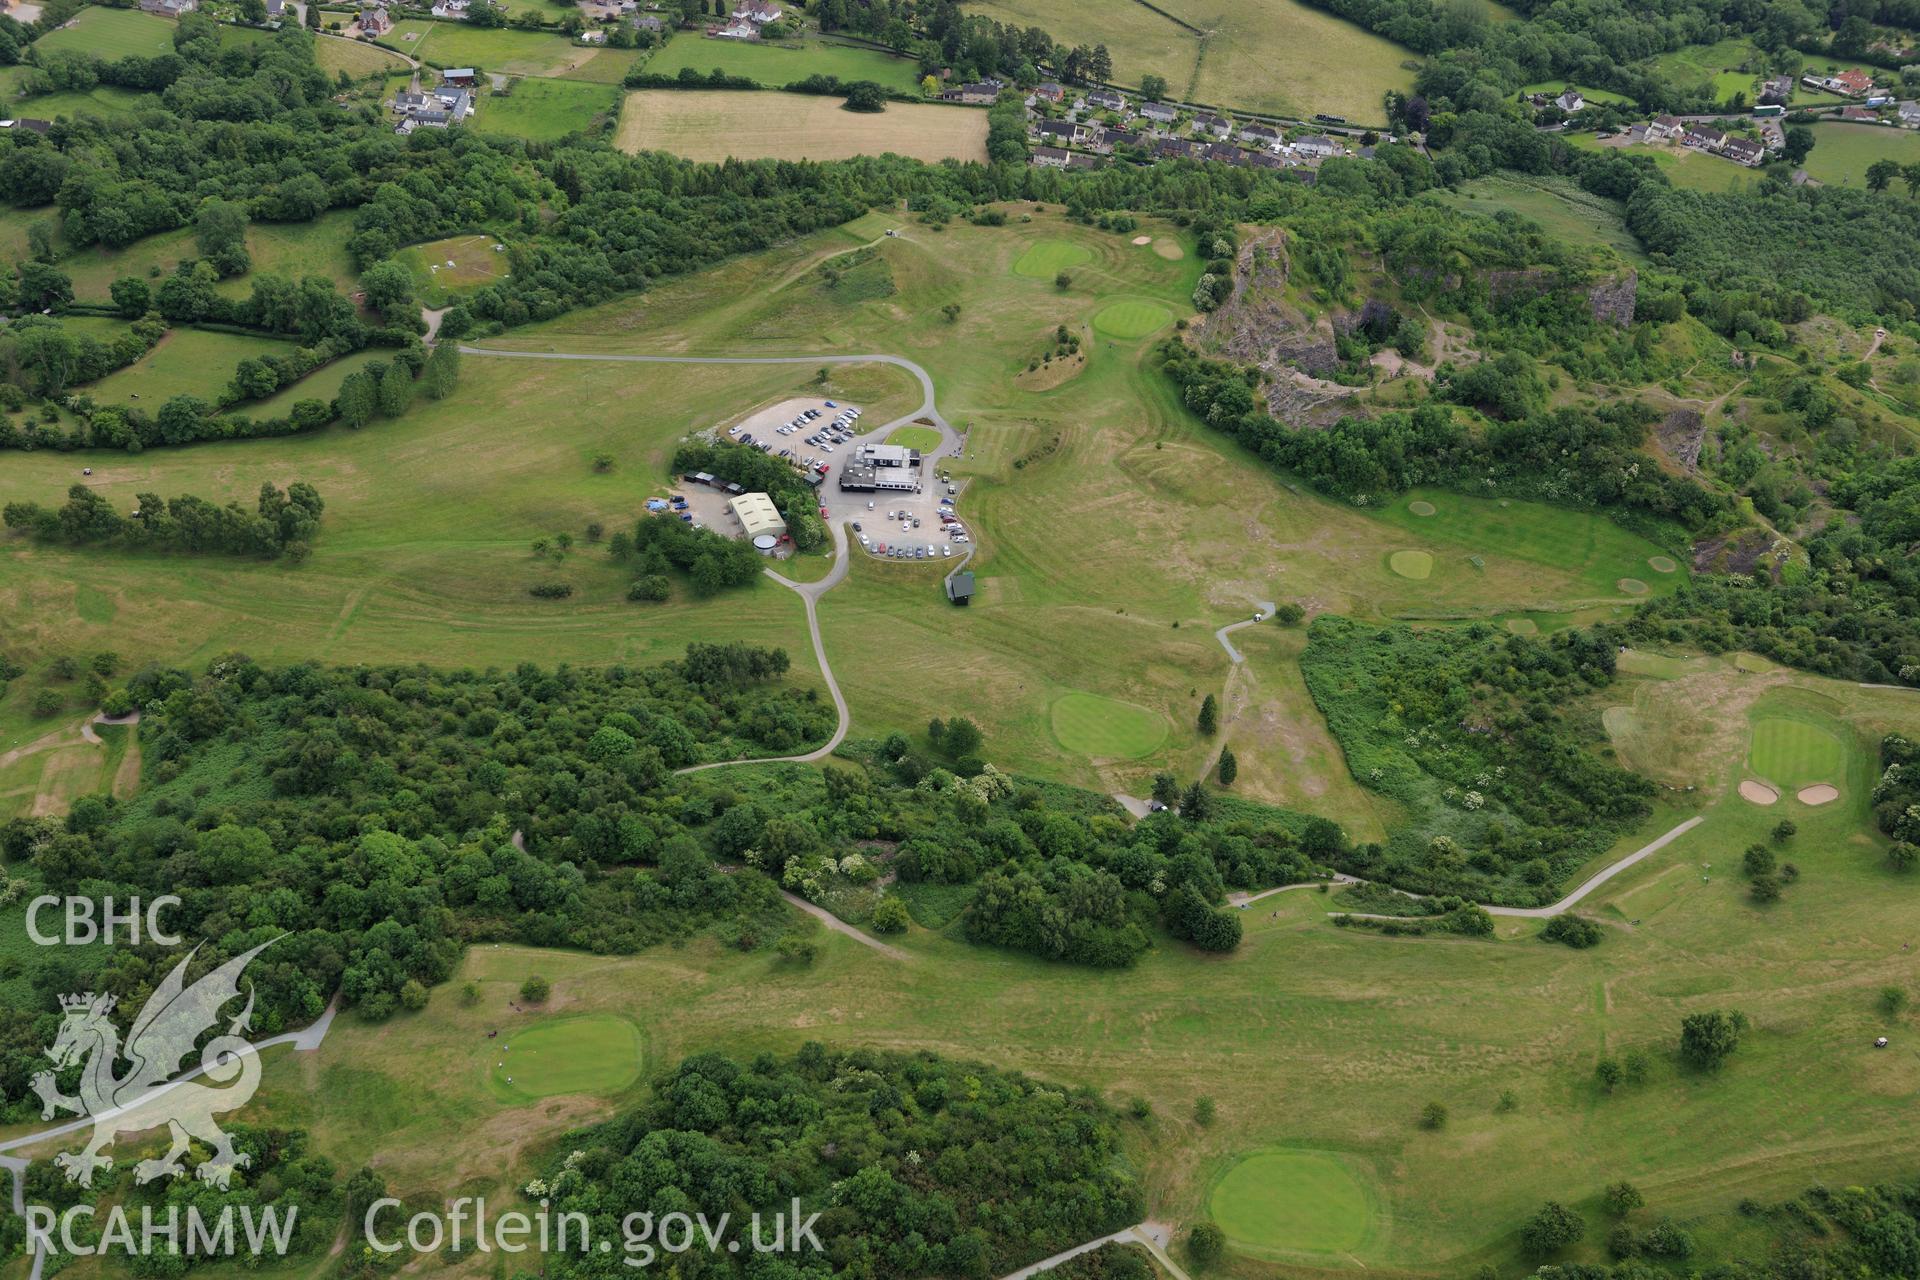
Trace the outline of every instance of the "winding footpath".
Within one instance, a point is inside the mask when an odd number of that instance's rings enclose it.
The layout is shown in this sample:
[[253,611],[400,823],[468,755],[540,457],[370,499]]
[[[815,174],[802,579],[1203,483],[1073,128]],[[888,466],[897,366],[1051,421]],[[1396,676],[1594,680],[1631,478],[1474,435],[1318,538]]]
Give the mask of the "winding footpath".
[[[1662,849],[1704,821],[1704,817],[1696,816],[1682,822],[1672,829],[1600,871],[1557,902],[1544,907],[1524,908],[1490,905],[1482,905],[1490,915],[1513,918],[1544,919],[1563,913],[1583,900],[1613,878]],[[1329,912],[1328,915],[1348,915],[1361,919],[1400,919],[1408,917],[1366,913]],[[1407,894],[1411,898],[1424,899],[1429,895]],[[1347,878],[1352,884],[1364,882]]]

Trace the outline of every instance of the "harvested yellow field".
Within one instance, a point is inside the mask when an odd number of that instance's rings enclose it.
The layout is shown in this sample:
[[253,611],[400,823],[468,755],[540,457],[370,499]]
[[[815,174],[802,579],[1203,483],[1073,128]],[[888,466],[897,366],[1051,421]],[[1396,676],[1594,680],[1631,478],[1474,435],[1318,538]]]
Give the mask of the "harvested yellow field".
[[638,90],[627,94],[615,141],[623,151],[661,150],[698,161],[762,158],[832,160],[891,152],[923,161],[984,159],[988,115],[982,110],[926,104],[890,103],[882,113],[847,112],[837,97],[722,90]]

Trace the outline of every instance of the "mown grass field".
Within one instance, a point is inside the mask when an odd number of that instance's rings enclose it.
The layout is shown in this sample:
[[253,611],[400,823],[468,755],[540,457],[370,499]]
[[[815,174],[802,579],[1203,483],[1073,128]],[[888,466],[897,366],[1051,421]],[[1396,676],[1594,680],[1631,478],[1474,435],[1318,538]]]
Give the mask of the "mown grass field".
[[130,56],[152,57],[172,52],[175,24],[163,18],[133,9],[114,9],[94,6],[82,9],[68,24],[46,34],[34,42],[34,48],[43,54],[62,52],[86,52],[107,61]]
[[1054,735],[1064,750],[1092,757],[1138,758],[1154,751],[1167,736],[1167,724],[1161,715],[1136,705],[1086,693],[1070,692],[1057,699],[1049,710]]
[[290,354],[293,343],[261,337],[175,327],[140,360],[84,388],[99,403],[132,403],[135,397],[152,413],[170,397],[183,394],[196,395],[211,401],[230,380],[236,365],[241,359],[270,354]]
[[529,77],[513,81],[507,92],[492,92],[481,98],[468,126],[480,132],[508,135],[534,141],[556,141],[573,133],[596,130],[606,117],[619,109],[619,92],[612,86],[569,79],[548,79]]
[[786,44],[766,44],[707,38],[695,32],[681,32],[647,58],[644,69],[653,74],[674,75],[688,66],[704,75],[717,68],[729,75],[749,77],[769,88],[777,88],[813,75],[833,75],[847,82],[869,80],[903,92],[918,92],[921,78],[915,61],[874,50],[815,39]]
[[987,122],[984,110],[925,104],[890,103],[881,114],[844,111],[840,98],[793,94],[772,95],[751,91],[636,90],[626,95],[614,144],[628,153],[657,149],[700,161],[771,158],[830,160],[888,151],[923,160],[984,159]]
[[565,35],[500,28],[476,28],[461,22],[431,22],[415,20],[401,22],[377,43],[439,68],[469,66],[484,72],[518,76],[552,77],[615,85],[639,55],[638,51],[578,45]]
[[[1728,798],[1746,750],[1738,730],[1714,749],[1686,744],[1696,807],[1662,806],[1651,831],[1698,812],[1703,824],[1613,881],[1582,909],[1604,927],[1602,944],[1578,953],[1537,940],[1535,922],[1503,920],[1490,941],[1390,939],[1331,927],[1325,913],[1340,900],[1312,891],[1278,895],[1244,912],[1242,947],[1223,958],[1165,946],[1130,970],[1096,974],[968,945],[951,931],[909,930],[900,962],[823,932],[819,960],[804,970],[706,940],[620,959],[501,946],[476,948],[424,1013],[374,1027],[343,1017],[316,1061],[271,1060],[255,1112],[264,1122],[310,1126],[318,1149],[345,1167],[371,1158],[395,1195],[503,1189],[530,1177],[554,1136],[635,1101],[640,1088],[511,1107],[489,1087],[491,1028],[515,1043],[549,1014],[517,1014],[507,1003],[530,972],[553,981],[552,1013],[630,1018],[650,1066],[713,1048],[744,1058],[814,1040],[980,1058],[1151,1109],[1123,1131],[1155,1217],[1187,1224],[1212,1215],[1231,1237],[1227,1275],[1268,1275],[1272,1266],[1430,1274],[1524,1270],[1516,1226],[1547,1197],[1569,1204],[1587,1220],[1587,1237],[1564,1260],[1604,1262],[1604,1185],[1628,1178],[1646,1195],[1645,1223],[1671,1214],[1707,1244],[1738,1233],[1736,1203],[1886,1177],[1920,1135],[1909,1097],[1920,1084],[1920,1061],[1871,1047],[1875,1034],[1911,1035],[1910,1018],[1890,1025],[1875,1007],[1879,985],[1910,982],[1908,887],[1886,868],[1860,796],[1803,816],[1790,852],[1803,874],[1780,902],[1757,907],[1728,866],[1779,817]],[[1834,699],[1835,714],[1861,741],[1920,719],[1920,704],[1803,676],[1748,676],[1724,659],[1675,659],[1667,677],[1630,676],[1629,687],[1660,702],[1733,712],[1771,691]],[[1682,1067],[1673,1048],[1685,1013],[1738,1007],[1753,1023],[1726,1067],[1706,1075]],[[1606,1095],[1592,1081],[1597,1059],[1636,1050],[1649,1054],[1649,1078]],[[1422,1128],[1420,1109],[1436,1099],[1451,1113],[1444,1129]],[[1219,1116],[1207,1127],[1190,1119],[1196,1095],[1214,1098]],[[482,999],[469,1008],[453,996],[467,978],[480,982]]]
[[315,41],[316,63],[330,76],[337,76],[342,70],[355,79],[373,75],[407,71],[407,63],[399,54],[362,41],[323,37]]
[[509,257],[500,241],[490,234],[471,234],[443,239],[405,248],[394,255],[395,259],[408,268],[414,278],[416,295],[429,307],[443,307],[506,275],[510,271]]
[[63,90],[10,101],[7,110],[18,115],[52,120],[90,116],[108,120],[158,102],[153,96],[132,90],[103,85],[87,90]]
[[[1866,170],[1878,160],[1891,160],[1903,166],[1920,162],[1920,132],[1866,124],[1821,123],[1813,127],[1815,147],[1808,155],[1803,166],[1810,175],[1823,183],[1860,188],[1866,187]],[[1895,191],[1904,191],[1896,179]]]
[[1579,90],[1584,98],[1591,102],[1606,104],[1626,104],[1633,101],[1626,96],[1612,91],[1596,89],[1564,80],[1537,82],[1523,87],[1517,92],[1522,95],[1541,93],[1556,97],[1569,87]]
[[1758,709],[1752,719],[1752,734],[1748,762],[1756,776],[1783,789],[1796,789],[1818,783],[1835,784],[1846,775],[1849,753],[1835,726],[1823,716],[1803,711],[1795,715],[1783,708]]

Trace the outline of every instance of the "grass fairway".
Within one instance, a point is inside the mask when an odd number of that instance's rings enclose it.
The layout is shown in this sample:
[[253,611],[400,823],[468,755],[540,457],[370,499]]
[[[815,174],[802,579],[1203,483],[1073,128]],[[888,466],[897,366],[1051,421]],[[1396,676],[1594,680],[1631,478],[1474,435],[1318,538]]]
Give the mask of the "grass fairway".
[[1080,265],[1093,260],[1093,251],[1083,244],[1064,240],[1048,239],[1033,243],[1014,262],[1012,268],[1015,274],[1030,278],[1051,280],[1062,270]]
[[571,79],[523,78],[513,81],[508,91],[491,93],[482,98],[470,124],[476,131],[522,138],[532,141],[556,141],[572,133],[594,130],[619,106],[619,93],[612,86]]
[[1753,720],[1749,763],[1755,774],[1783,789],[1796,789],[1818,783],[1833,783],[1844,776],[1847,753],[1845,746],[1832,730],[1809,717],[1762,714]]
[[488,1068],[488,1087],[495,1097],[507,1103],[522,1103],[545,1097],[580,1093],[603,1094],[620,1090],[637,1079],[643,1061],[639,1030],[629,1020],[604,1013],[545,1020],[523,1029],[503,1029],[498,1039],[484,1041],[479,1052],[494,1059]]
[[395,257],[413,273],[418,297],[429,307],[442,307],[483,287],[509,273],[509,253],[494,248],[501,242],[491,235],[478,234],[454,237],[413,246],[400,251]]
[[1920,132],[1868,124],[1822,123],[1813,127],[1815,146],[1803,166],[1811,176],[1826,184],[1864,188],[1866,171],[1876,161],[1888,159],[1904,165],[1920,162]]
[[1155,302],[1125,301],[1107,306],[1093,316],[1093,325],[1097,332],[1119,339],[1133,339],[1145,337],[1158,331],[1173,321],[1172,313],[1164,306]]
[[717,68],[729,75],[750,78],[769,88],[777,88],[816,74],[836,76],[844,82],[870,80],[900,92],[919,92],[920,81],[917,62],[874,50],[814,39],[792,44],[769,44],[705,38],[689,32],[679,34],[647,60],[644,69],[653,74],[675,75],[688,66],[704,75]]
[[1104,758],[1134,759],[1151,753],[1167,738],[1166,720],[1146,708],[1089,693],[1071,692],[1054,701],[1049,713],[1054,736],[1063,748],[1090,756]]
[[844,111],[839,98],[795,94],[776,97],[753,91],[699,90],[639,90],[628,94],[616,135],[616,146],[628,152],[661,150],[699,161],[763,158],[833,160],[890,152],[927,161],[947,159],[984,160],[987,119],[984,111],[926,104],[889,103],[885,111],[873,114]]
[[903,426],[890,434],[886,440],[887,444],[913,449],[924,453],[930,453],[939,447],[942,437],[936,429],[916,426]]
[[1362,1183],[1341,1157],[1325,1153],[1271,1148],[1251,1154],[1232,1166],[1212,1188],[1208,1202],[1209,1213],[1235,1248],[1258,1255],[1308,1253],[1345,1254],[1362,1246],[1371,1233],[1374,1204]]
[[1392,571],[1402,577],[1414,580],[1425,580],[1431,576],[1434,566],[1434,556],[1425,550],[1404,549],[1392,552],[1389,558],[1389,566]]
[[81,10],[70,23],[39,38],[32,46],[41,53],[80,52],[111,61],[130,56],[155,57],[173,52],[175,24],[165,19],[133,9],[89,7]]
[[[1564,605],[1674,590],[1685,577],[1657,545],[1598,516],[1531,502],[1478,498],[1437,490],[1420,489],[1389,505],[1380,513],[1385,520],[1446,552],[1448,560],[1497,553],[1576,571],[1579,595],[1563,600]],[[1651,588],[1636,577],[1655,559],[1667,564]]]
[[291,354],[294,344],[274,339],[175,327],[142,359],[84,388],[100,404],[130,403],[136,398],[154,412],[171,396],[189,394],[212,400],[229,381],[239,360],[251,357]]

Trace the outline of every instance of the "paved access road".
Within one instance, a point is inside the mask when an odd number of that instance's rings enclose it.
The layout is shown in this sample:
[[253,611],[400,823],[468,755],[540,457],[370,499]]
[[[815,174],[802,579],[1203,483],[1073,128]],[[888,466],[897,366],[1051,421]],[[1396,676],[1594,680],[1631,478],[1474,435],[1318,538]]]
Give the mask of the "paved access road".
[[[920,407],[866,434],[882,438],[897,428],[926,418],[942,433],[941,454],[958,448],[959,436],[938,410],[932,377],[921,365],[903,357],[885,354],[768,356],[695,356],[540,352],[460,346],[463,355],[491,358],[654,364],[749,365],[816,365],[879,363],[904,369],[918,381],[923,397]],[[783,762],[810,762],[828,757],[844,739],[850,726],[850,711],[827,658],[817,616],[817,601],[847,576],[850,560],[850,547],[843,523],[828,522],[834,546],[834,562],[828,574],[815,583],[797,583],[768,568],[766,576],[802,597],[815,658],[838,714],[837,727],[827,742],[817,749],[796,755],[713,762],[678,771],[686,773],[731,766]]]

